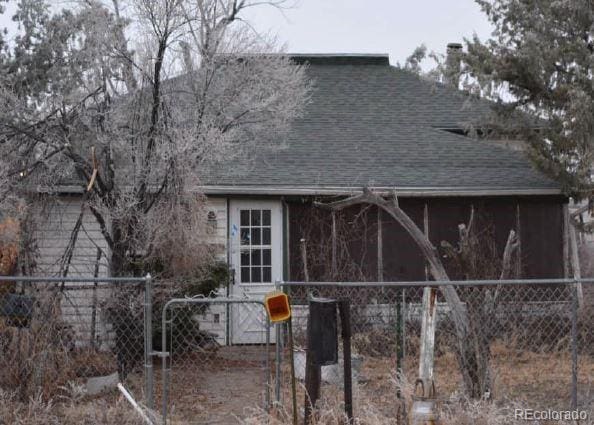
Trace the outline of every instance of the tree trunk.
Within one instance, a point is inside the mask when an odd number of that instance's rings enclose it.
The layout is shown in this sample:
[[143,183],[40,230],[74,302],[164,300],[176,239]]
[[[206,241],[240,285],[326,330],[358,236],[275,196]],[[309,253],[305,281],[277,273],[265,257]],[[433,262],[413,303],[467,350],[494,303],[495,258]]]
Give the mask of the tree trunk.
[[[456,336],[457,359],[465,387],[469,395],[474,398],[481,398],[491,390],[489,363],[490,352],[488,341],[484,337],[480,327],[484,325],[484,305],[465,305],[461,300],[455,288],[451,285],[441,285],[439,288],[449,307],[450,316],[454,325]],[[450,281],[437,250],[431,243],[428,238],[399,206],[395,193],[391,202],[372,192],[368,188],[364,188],[362,194],[328,204],[316,204],[336,211],[360,204],[372,204],[384,210],[402,226],[413,239],[422,252],[429,265],[429,270],[434,280],[439,281]],[[436,294],[434,289],[427,287],[424,294],[423,333],[419,371],[419,377],[423,383],[426,394],[433,386],[433,346],[435,335]],[[479,297],[475,297],[476,302],[480,302]]]

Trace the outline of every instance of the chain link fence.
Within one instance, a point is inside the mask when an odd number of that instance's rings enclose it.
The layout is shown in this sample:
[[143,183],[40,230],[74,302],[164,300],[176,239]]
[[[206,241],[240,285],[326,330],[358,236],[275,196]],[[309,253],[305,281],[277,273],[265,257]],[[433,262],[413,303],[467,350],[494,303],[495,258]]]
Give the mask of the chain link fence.
[[46,399],[97,394],[108,388],[114,388],[117,382],[125,382],[141,393],[143,381],[142,371],[145,341],[143,296],[147,279],[141,278],[92,278],[4,277],[0,278],[2,292],[0,296],[0,389],[15,393],[23,400],[40,396]]
[[[271,329],[261,301],[253,299],[205,298],[172,298],[156,286],[154,296],[151,279],[98,279],[1,277],[7,290],[0,295],[0,389],[13,392],[24,400],[40,394],[47,399],[59,400],[62,395],[78,392],[87,395],[120,381],[144,404],[157,410],[172,423],[230,423],[269,420],[269,413],[290,423],[291,386],[286,324]],[[459,341],[446,304],[438,291],[445,284],[430,282],[437,290],[437,325],[435,351],[435,383],[440,409],[446,415],[475,405],[471,396],[473,381],[480,390],[478,397],[500,410],[507,419],[517,407],[537,409],[579,409],[590,413],[594,407],[594,285],[589,281],[543,280],[531,281],[455,282],[455,287],[467,311],[469,336],[465,344],[481,356],[460,358]],[[303,415],[308,301],[312,295],[350,301],[354,406],[355,417],[363,423],[378,424],[405,421],[418,371],[423,287],[427,283],[311,283],[291,282],[282,284],[292,304],[299,416]],[[343,406],[343,359],[340,351],[337,365],[322,366],[322,388],[318,414],[326,414],[326,423],[338,423]],[[466,362],[470,358],[483,362]]]
[[[453,411],[473,403],[470,395],[474,390],[476,398],[490,401],[510,423],[516,408],[545,409],[578,409],[592,414],[594,406],[594,284],[586,281],[579,283],[563,280],[543,281],[507,281],[459,282],[455,287],[467,312],[469,333],[464,345],[477,355],[461,357],[457,335],[450,316],[450,310],[439,292],[444,283],[430,282],[438,291],[434,373],[437,397],[444,411]],[[349,300],[351,307],[353,384],[355,417],[365,418],[366,423],[394,423],[394,417],[404,421],[415,389],[414,385],[418,371],[422,309],[423,283],[317,283],[287,282],[282,287],[290,296],[293,312],[296,375],[298,380],[298,402],[301,407],[306,400],[304,390],[308,301],[312,296]],[[330,411],[340,412],[343,396],[342,352],[338,364],[322,367],[322,387],[318,413],[323,415]],[[283,347],[277,396],[281,405],[290,406],[290,379],[288,365],[288,349]],[[476,388],[484,389],[477,398]]]

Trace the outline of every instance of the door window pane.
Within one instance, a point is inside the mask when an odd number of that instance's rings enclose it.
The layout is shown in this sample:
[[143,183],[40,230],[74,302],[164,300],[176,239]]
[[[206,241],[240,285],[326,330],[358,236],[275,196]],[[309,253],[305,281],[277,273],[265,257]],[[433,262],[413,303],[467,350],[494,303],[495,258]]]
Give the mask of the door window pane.
[[262,231],[262,244],[265,245],[270,245],[271,243],[271,229],[269,228],[263,228]]
[[242,250],[241,253],[241,266],[249,266],[250,264],[250,251],[248,250]]
[[248,227],[247,229],[243,228],[241,230],[241,245],[249,245],[250,243],[250,230]]
[[271,267],[263,267],[262,269],[263,273],[262,280],[264,282],[270,282],[272,281],[271,272]]
[[243,283],[250,282],[250,267],[241,267],[241,282]]
[[251,282],[255,283],[259,283],[262,281],[261,278],[261,268],[259,267],[252,267],[251,272]]
[[271,265],[271,250],[269,249],[265,249],[261,252],[263,253],[262,260],[262,265],[269,266]]
[[258,266],[262,264],[261,261],[261,251],[258,249],[254,249],[256,250],[252,250],[252,260],[251,265],[254,266]]
[[249,226],[250,222],[250,211],[248,210],[241,210],[240,213],[240,226]]
[[262,210],[262,225],[265,226],[270,226],[271,224],[271,211],[269,210]]
[[261,210],[251,210],[251,225],[254,226],[260,226],[261,224]]
[[261,243],[261,229],[259,228],[252,228],[251,231],[251,238],[252,236],[251,244],[254,245],[260,245]]

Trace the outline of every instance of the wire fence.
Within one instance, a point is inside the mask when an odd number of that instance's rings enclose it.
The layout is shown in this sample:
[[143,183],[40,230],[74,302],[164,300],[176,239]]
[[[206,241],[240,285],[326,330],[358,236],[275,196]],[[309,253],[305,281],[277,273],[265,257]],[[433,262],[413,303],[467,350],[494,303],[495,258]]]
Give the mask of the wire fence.
[[[456,282],[455,288],[465,308],[469,331],[461,349],[449,306],[445,303],[440,291],[447,283],[429,282],[437,291],[437,319],[434,372],[437,398],[447,407],[462,399],[474,398],[492,401],[497,405],[507,407],[510,419],[518,406],[540,409],[577,409],[591,412],[594,407],[594,334],[591,326],[594,321],[594,287],[593,283],[558,280]],[[351,301],[352,357],[355,415],[375,416],[378,423],[388,423],[398,416],[403,421],[415,390],[414,385],[418,372],[422,310],[423,283],[320,283],[286,282],[281,285],[290,296],[293,312],[293,328],[297,379],[302,382],[305,376],[306,338],[309,298],[320,297]],[[322,397],[319,401],[320,411],[341,405],[343,394],[342,352],[337,364],[322,367]],[[289,403],[290,381],[288,371],[288,349],[278,350],[283,354],[278,395],[280,404]],[[301,384],[298,399],[300,404],[308,403]]]
[[140,391],[143,387],[142,367],[145,354],[145,319],[143,299],[148,278],[88,278],[8,277],[4,276],[0,278],[2,292],[0,296],[0,388],[16,393],[22,400],[41,395],[47,400],[73,392],[88,395],[100,393],[107,387],[114,387],[118,381],[128,382]]
[[[52,400],[70,390],[92,395],[121,381],[139,401],[173,423],[225,423],[250,418],[254,424],[272,414],[290,422],[291,388],[287,325],[283,324],[271,329],[260,299],[199,298],[173,298],[149,278],[112,279],[0,277],[0,288],[11,288],[0,295],[0,389],[16,392],[23,400],[39,394]],[[418,371],[423,287],[428,284],[437,289],[437,321],[434,375],[437,395],[442,411],[455,410],[477,398],[501,407],[511,416],[518,406],[536,409],[575,409],[592,412],[594,402],[594,283],[587,281],[557,280],[452,282],[463,305],[468,325],[468,335],[462,346],[451,316],[451,310],[440,292],[447,283],[430,282],[362,283],[318,283],[286,282],[279,285],[291,298],[298,413],[301,418],[307,401],[304,389],[308,303],[312,296],[350,301],[354,414],[365,423],[394,423],[394,417],[405,421]],[[337,364],[322,367],[322,390],[317,413],[343,410],[343,356],[340,350]]]

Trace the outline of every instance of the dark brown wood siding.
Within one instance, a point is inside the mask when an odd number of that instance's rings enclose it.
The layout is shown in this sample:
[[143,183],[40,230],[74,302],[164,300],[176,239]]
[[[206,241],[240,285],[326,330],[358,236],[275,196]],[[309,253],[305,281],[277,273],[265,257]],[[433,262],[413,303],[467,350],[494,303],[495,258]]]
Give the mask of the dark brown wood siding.
[[542,199],[525,200],[520,204],[521,226],[521,239],[523,243],[522,258],[524,275],[529,278],[540,278],[563,277],[563,211],[562,204],[554,204]]
[[[518,230],[518,209],[521,244],[521,277],[526,278],[558,278],[563,276],[563,252],[562,241],[564,196],[544,197],[428,198],[401,198],[400,205],[422,230],[425,204],[428,210],[430,240],[438,248],[443,240],[455,245],[458,241],[458,225],[469,221],[471,208],[474,208],[478,224],[491,229],[499,254],[502,254],[510,229]],[[315,253],[313,263],[309,265],[311,280],[329,280],[331,237],[331,221],[330,212],[313,206],[311,199],[289,200],[289,244],[290,280],[301,281],[304,277],[299,245],[299,240],[305,237],[310,254]],[[341,244],[348,252],[340,261],[353,263],[352,281],[362,280],[369,281],[379,280],[377,259],[378,251],[377,245],[378,217],[375,207],[352,207],[341,213]],[[420,252],[404,229],[389,216],[381,213],[383,245],[383,281],[425,281],[425,264]],[[459,278],[453,270],[448,269],[447,259],[445,262],[452,279]],[[342,271],[351,270],[342,263]]]
[[[425,261],[420,250],[415,244],[411,236],[390,216],[385,211],[382,215],[383,243],[383,262],[384,266],[383,281],[389,281],[425,280]],[[424,201],[417,199],[402,199],[400,203],[401,208],[406,212],[419,228],[423,229],[424,215]]]

